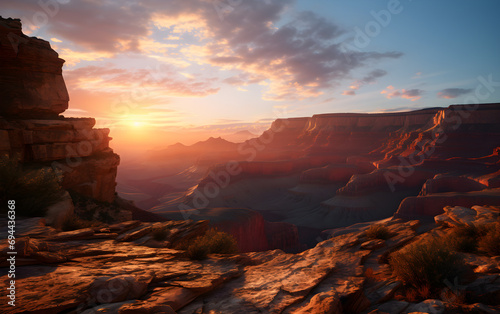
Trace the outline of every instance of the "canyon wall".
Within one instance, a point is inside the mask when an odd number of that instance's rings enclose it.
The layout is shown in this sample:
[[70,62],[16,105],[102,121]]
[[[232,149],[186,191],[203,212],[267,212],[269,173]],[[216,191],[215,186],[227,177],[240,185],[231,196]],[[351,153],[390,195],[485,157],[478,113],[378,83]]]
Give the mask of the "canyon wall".
[[[316,115],[309,118],[278,119],[259,137],[246,141],[240,148],[240,160],[231,166],[240,170],[234,175],[229,173],[228,187],[219,180],[227,165],[213,166],[185,200],[187,205],[193,193],[209,196],[207,206],[228,206],[234,203],[268,215],[275,222],[288,222],[310,230],[330,226],[334,228],[358,222],[369,221],[391,217],[397,210],[397,216],[403,218],[428,217],[439,214],[445,205],[485,205],[493,201],[496,205],[496,197],[500,180],[500,158],[498,153],[500,145],[500,104],[480,104],[476,105],[453,105],[446,108],[431,108],[408,112],[369,114],[341,113]],[[218,184],[221,190],[228,189],[234,192],[223,192],[212,197],[209,192]],[[264,186],[263,177],[277,184]],[[444,192],[458,193],[450,196]],[[466,192],[477,193],[466,196]],[[245,196],[251,192],[252,198]]]
[[4,19],[0,17],[0,98],[2,102],[0,108],[0,154],[19,159],[23,164],[41,167],[51,167],[62,172],[62,187],[102,201],[112,202],[115,197],[116,174],[119,158],[109,146],[109,129],[94,129],[95,118],[65,118],[61,115],[68,107],[69,97],[62,74],[62,67],[64,62],[50,46],[49,42],[33,37],[28,37],[22,33],[21,21],[17,19]]

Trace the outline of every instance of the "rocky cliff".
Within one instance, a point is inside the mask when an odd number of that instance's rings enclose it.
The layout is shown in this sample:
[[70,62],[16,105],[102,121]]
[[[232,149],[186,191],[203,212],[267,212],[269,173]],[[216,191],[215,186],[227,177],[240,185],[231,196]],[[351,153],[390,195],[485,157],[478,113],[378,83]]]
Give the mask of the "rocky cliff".
[[68,108],[69,96],[62,75],[62,66],[64,62],[50,46],[48,42],[41,39],[27,36],[23,34],[20,20],[14,19],[4,19],[0,17],[0,66],[2,73],[0,80],[0,91],[2,99],[2,106],[0,110],[0,115],[35,118],[54,118]]
[[91,118],[65,118],[61,115],[68,107],[69,98],[62,74],[62,67],[64,62],[50,46],[48,42],[38,38],[25,36],[22,32],[21,21],[17,19],[4,19],[0,17],[0,96],[2,100],[0,108],[0,154],[18,158],[23,163],[62,170],[62,184],[65,189],[69,189],[101,201],[112,202],[115,197],[116,174],[119,158],[109,147],[109,129],[94,129],[95,120]]

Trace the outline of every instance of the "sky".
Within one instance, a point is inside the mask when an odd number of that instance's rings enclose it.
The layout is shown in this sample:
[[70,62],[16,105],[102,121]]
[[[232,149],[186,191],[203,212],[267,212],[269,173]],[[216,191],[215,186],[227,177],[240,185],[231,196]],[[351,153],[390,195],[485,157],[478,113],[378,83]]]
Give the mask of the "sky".
[[115,143],[124,144],[135,142],[159,147],[179,141],[189,144],[208,135],[215,136],[246,130],[259,134],[275,119],[338,112],[389,112],[475,102],[500,102],[500,1],[425,0],[177,0],[112,1],[108,0],[1,0],[0,13],[3,17],[21,18],[25,34],[46,39],[65,61],[63,73],[70,96],[70,108],[64,116],[91,116],[96,118],[100,127],[109,127]]

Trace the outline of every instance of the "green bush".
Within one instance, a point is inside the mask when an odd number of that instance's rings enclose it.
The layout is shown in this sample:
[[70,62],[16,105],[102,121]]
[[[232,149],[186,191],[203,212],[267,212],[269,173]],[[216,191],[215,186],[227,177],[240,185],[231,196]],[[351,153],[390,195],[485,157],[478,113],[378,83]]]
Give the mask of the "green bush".
[[418,289],[422,287],[428,286],[436,288],[445,286],[445,281],[454,282],[454,279],[459,277],[463,270],[464,264],[457,254],[450,249],[445,241],[438,241],[433,239],[432,241],[428,242],[409,245],[391,255],[389,262],[396,276],[406,284]]
[[478,243],[478,248],[480,251],[492,256],[496,256],[500,255],[500,223],[496,223],[491,225],[489,229],[484,236],[481,237]]
[[47,207],[58,202],[61,198],[63,194],[57,175],[51,168],[46,168],[31,170],[23,168],[17,158],[12,158],[2,157],[0,160],[0,198],[3,204],[8,200],[16,200],[16,211],[19,216],[44,216],[46,212]]
[[388,228],[385,226],[381,224],[374,224],[370,226],[370,228],[366,231],[366,235],[368,238],[375,239],[379,239],[386,240],[390,238],[391,234]]
[[195,238],[192,243],[191,242],[187,248],[187,254],[189,258],[194,259],[200,260],[206,258],[207,254],[215,253],[220,254],[232,254],[238,252],[237,243],[236,239],[232,236],[224,232],[219,231],[216,229],[210,229],[202,236]]

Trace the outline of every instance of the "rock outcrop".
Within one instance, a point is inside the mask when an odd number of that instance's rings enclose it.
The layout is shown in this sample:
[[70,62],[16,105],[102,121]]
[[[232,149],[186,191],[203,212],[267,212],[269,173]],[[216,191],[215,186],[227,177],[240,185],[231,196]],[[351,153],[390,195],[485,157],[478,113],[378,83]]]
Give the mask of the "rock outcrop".
[[0,108],[0,154],[20,159],[23,163],[36,164],[61,170],[63,175],[62,186],[66,188],[101,201],[112,202],[115,197],[116,175],[119,158],[109,147],[109,129],[94,129],[95,118],[65,118],[59,115],[68,108],[69,99],[62,73],[62,66],[64,62],[50,46],[48,42],[41,39],[26,36],[22,32],[20,20],[0,18],[0,97],[2,101]]
[[[188,259],[184,251],[172,249],[178,243],[203,234],[208,222],[176,221],[151,223],[129,221],[113,225],[62,232],[43,225],[37,218],[19,220],[17,247],[16,308],[11,308],[5,301],[0,306],[0,311],[7,313],[41,312],[118,313],[397,313],[423,312],[428,313],[495,313],[499,311],[500,281],[499,257],[490,257],[481,252],[459,254],[470,274],[436,291],[431,297],[422,290],[421,295],[410,296],[411,287],[394,274],[388,264],[392,253],[433,237],[445,238],[461,226],[470,225],[481,226],[500,223],[499,207],[475,206],[471,208],[450,207],[440,216],[436,217],[437,225],[423,225],[418,221],[404,221],[398,218],[375,222],[387,230],[388,236],[383,239],[370,238],[367,231],[373,223],[366,223],[331,231],[331,238],[320,242],[313,248],[298,254],[287,254],[279,250],[234,254],[210,254],[206,260],[198,261]],[[4,239],[0,244],[1,267],[7,267],[8,243]],[[151,234],[160,227],[167,231],[165,239],[158,241]],[[0,231],[0,236],[5,239],[6,231]],[[0,280],[8,278],[5,273]]]
[[55,118],[61,113],[68,108],[69,96],[62,75],[62,66],[64,62],[50,46],[48,42],[37,38],[25,36],[22,32],[21,21],[17,19],[4,19],[0,17],[0,66],[2,73],[0,77],[0,96],[2,103],[0,110],[0,115],[9,117],[26,118]]

